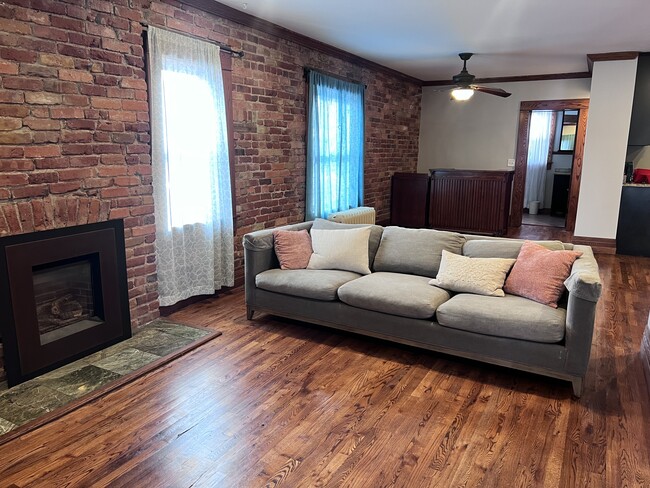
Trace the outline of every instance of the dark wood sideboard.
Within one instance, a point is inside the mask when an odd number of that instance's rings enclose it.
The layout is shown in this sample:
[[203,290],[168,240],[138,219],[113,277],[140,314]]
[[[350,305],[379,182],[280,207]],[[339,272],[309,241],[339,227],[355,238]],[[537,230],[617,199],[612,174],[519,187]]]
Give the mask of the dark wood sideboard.
[[[472,233],[494,235],[503,235],[507,232],[511,195],[513,171],[450,170],[431,170],[430,175],[411,173],[396,173],[393,178],[391,197],[391,224],[408,227],[423,227]],[[428,191],[422,192],[423,177],[427,179]],[[423,221],[427,225],[419,225]],[[393,213],[393,208],[398,210]]]
[[392,178],[391,183],[391,225],[397,225],[402,227],[419,228],[425,228],[428,224],[429,177],[427,174],[419,173],[395,173]]

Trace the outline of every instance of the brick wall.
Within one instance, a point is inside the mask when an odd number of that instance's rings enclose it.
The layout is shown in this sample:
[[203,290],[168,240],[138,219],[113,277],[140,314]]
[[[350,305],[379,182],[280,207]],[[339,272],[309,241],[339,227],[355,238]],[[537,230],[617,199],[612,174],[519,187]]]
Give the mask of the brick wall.
[[[236,145],[235,181],[237,222],[236,277],[238,283],[243,282],[243,251],[240,244],[242,236],[247,232],[304,220],[305,193],[306,123],[306,90],[302,67],[309,66],[366,83],[364,204],[376,208],[378,222],[388,222],[390,215],[390,177],[394,172],[403,171],[415,172],[417,168],[421,87],[394,77],[352,64],[255,30],[227,22],[217,21],[221,35],[214,37],[246,52],[243,59],[233,61],[233,110]],[[198,34],[202,32],[187,24],[175,22],[174,27]],[[195,15],[195,24],[205,22],[204,16],[197,10],[186,9]],[[165,4],[168,14],[172,10]]]
[[366,84],[366,133],[365,204],[376,207],[379,221],[389,219],[390,175],[397,171],[416,171],[417,163],[421,87],[317,52],[296,44],[171,1],[127,0],[108,1],[102,0],[5,0],[0,6],[0,236],[119,218],[125,221],[130,307],[134,327],[158,316],[148,108],[140,21],[227,43],[245,52],[245,58],[233,60],[233,110],[235,129],[235,182],[237,225],[236,271],[237,283],[243,282],[241,237],[248,231],[304,220],[305,181],[305,85],[302,67],[310,66],[359,80]]

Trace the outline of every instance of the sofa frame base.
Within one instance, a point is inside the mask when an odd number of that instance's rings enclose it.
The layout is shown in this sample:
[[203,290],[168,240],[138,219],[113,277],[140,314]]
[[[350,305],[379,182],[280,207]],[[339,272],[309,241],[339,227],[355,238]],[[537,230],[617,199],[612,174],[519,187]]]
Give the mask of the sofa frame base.
[[458,349],[445,347],[380,333],[349,326],[311,317],[307,318],[303,316],[291,313],[284,313],[274,309],[247,306],[247,319],[252,321],[255,312],[268,314],[272,315],[319,325],[402,344],[454,356],[501,366],[571,382],[573,394],[577,399],[581,396],[583,389],[583,376],[571,375],[541,367],[530,365],[515,361],[511,361]]

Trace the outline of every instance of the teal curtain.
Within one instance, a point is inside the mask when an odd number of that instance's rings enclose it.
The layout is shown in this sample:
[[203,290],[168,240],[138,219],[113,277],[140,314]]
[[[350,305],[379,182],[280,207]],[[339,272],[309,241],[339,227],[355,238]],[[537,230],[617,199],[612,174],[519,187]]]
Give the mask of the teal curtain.
[[308,124],[307,143],[306,198],[306,220],[312,220],[317,217],[325,218],[331,213],[357,207],[363,204],[364,106],[364,85],[343,81],[312,70],[309,74]]

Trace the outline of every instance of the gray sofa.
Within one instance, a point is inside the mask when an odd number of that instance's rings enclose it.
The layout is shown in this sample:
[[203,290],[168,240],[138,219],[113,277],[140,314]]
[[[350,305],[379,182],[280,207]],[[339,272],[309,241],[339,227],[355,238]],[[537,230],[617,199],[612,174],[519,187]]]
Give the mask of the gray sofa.
[[[460,293],[455,294],[428,284],[429,279],[436,276],[442,249],[472,257],[516,257],[523,241],[421,229],[373,226],[369,244],[369,255],[372,273],[364,276],[352,272],[335,270],[281,270],[274,251],[273,228],[244,235],[246,313],[250,321],[255,312],[263,312],[358,333],[441,352],[571,381],[575,395],[580,396],[589,361],[596,306],[601,290],[597,264],[590,247],[545,240],[539,243],[551,249],[573,249],[582,251],[583,255],[575,261],[565,285],[567,289],[557,309],[517,296],[494,297]],[[281,227],[287,230],[349,226],[318,219],[314,221]]]

